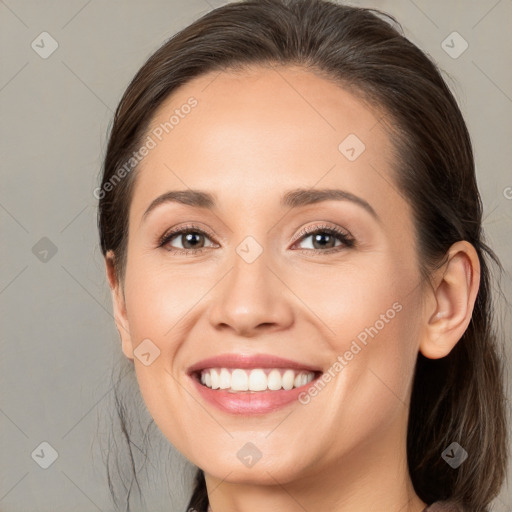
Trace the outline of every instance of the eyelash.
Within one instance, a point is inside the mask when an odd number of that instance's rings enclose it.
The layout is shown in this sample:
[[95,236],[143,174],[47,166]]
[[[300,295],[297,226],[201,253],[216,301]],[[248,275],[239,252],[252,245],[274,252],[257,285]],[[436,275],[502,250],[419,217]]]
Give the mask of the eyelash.
[[[298,249],[299,252],[318,255],[335,253],[347,248],[351,248],[355,246],[355,239],[346,232],[338,228],[326,225],[307,227],[301,231],[294,242],[294,244],[309,236],[321,233],[325,233],[337,237],[342,243],[342,245],[324,250],[318,249]],[[191,224],[165,233],[158,241],[158,247],[162,248],[178,235],[192,232],[204,235],[211,239],[215,238],[210,232],[193,224]],[[195,249],[181,249],[173,248],[167,250],[178,255],[188,255],[193,252],[195,256],[210,248],[206,247]]]

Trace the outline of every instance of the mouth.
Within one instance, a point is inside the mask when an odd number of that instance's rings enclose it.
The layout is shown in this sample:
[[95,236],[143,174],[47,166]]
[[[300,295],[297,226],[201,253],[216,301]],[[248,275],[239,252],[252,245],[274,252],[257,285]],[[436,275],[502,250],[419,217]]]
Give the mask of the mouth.
[[319,372],[298,370],[287,368],[256,368],[252,369],[232,368],[220,368],[218,367],[205,369],[192,373],[193,378],[200,382],[201,385],[213,390],[225,390],[231,393],[250,392],[264,392],[284,390],[289,390],[304,386],[313,381]]
[[204,400],[226,412],[233,414],[262,414],[272,412],[294,402],[298,402],[298,397],[300,393],[305,391],[322,373],[322,369],[295,361],[264,354],[249,355],[227,354],[198,362],[189,368],[187,372],[196,389]]

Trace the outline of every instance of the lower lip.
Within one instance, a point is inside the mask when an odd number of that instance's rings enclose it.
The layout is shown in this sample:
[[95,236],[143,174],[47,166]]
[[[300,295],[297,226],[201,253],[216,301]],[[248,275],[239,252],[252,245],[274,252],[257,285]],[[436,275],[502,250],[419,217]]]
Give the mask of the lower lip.
[[201,396],[209,403],[223,411],[231,414],[240,415],[264,414],[276,411],[294,402],[298,403],[298,396],[314,384],[317,378],[305,385],[289,390],[246,392],[231,392],[218,389],[214,390],[201,384],[196,378],[190,376],[191,380]]

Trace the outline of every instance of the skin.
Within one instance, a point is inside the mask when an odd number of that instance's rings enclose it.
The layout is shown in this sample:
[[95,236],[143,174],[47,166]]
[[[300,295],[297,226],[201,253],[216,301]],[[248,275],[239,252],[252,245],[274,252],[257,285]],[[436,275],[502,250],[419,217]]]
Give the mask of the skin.
[[[111,251],[105,261],[123,353],[133,361],[144,402],[162,432],[177,449],[204,471],[213,512],[328,510],[338,512],[378,510],[421,512],[426,505],[415,493],[407,469],[406,442],[408,407],[417,352],[433,359],[446,356],[458,341],[469,323],[479,283],[478,257],[469,242],[459,242],[451,247],[445,264],[432,276],[433,286],[421,282],[411,208],[395,188],[392,146],[380,114],[340,87],[302,68],[289,66],[203,75],[184,85],[158,108],[147,134],[193,96],[199,103],[140,163],[129,215],[127,265],[124,283],[116,281]],[[374,325],[395,302],[402,308],[307,405],[295,403],[265,415],[244,417],[223,412],[203,402],[186,375],[187,368],[201,359],[227,352],[247,354],[268,353],[318,366],[327,371],[364,329]],[[331,200],[294,209],[280,207],[279,200],[286,191],[297,188],[339,188],[365,199],[377,213],[378,220],[355,202]],[[218,205],[212,210],[174,203],[161,204],[142,221],[143,214],[154,199],[165,192],[190,188],[215,193]],[[181,235],[159,249],[155,240],[171,228],[192,222],[214,234],[195,243],[206,248],[201,253],[182,255],[168,251],[187,243]],[[313,244],[313,236],[296,237],[302,228],[326,225],[349,231],[357,245],[349,248],[336,239],[337,253]],[[366,149],[355,161],[349,161],[337,148],[351,132],[364,142]],[[262,246],[262,254],[250,265],[236,253],[237,246],[249,234]],[[134,356],[133,350],[147,337],[160,349],[160,356],[147,367]],[[252,468],[242,464],[236,454],[247,441],[255,444],[262,457]]]

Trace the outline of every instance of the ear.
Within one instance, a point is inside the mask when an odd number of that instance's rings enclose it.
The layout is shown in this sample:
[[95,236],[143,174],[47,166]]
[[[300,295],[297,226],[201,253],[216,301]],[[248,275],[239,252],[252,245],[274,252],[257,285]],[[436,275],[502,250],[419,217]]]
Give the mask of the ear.
[[441,358],[447,355],[461,338],[470,322],[480,282],[480,263],[475,248],[468,241],[458,241],[450,247],[445,264],[436,273],[434,287],[425,313],[427,322],[420,343],[420,351],[425,357],[433,359]]
[[126,357],[133,360],[133,347],[129,329],[123,288],[121,283],[118,281],[115,269],[115,257],[113,251],[108,251],[105,257],[106,269],[107,276],[111,290],[115,323],[121,339],[122,345],[122,350]]

